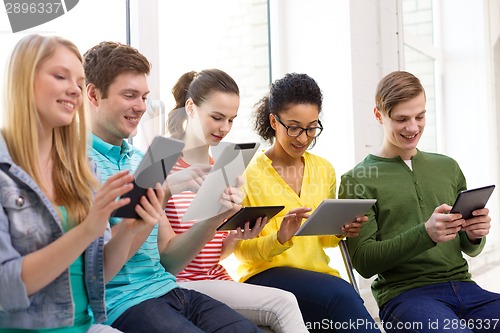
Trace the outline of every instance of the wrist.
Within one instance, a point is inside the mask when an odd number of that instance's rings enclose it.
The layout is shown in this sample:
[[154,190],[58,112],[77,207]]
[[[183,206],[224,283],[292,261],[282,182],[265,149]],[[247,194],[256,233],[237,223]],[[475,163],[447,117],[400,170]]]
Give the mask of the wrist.
[[475,245],[480,244],[483,237],[475,237],[469,234],[471,233],[467,232],[466,233],[467,237],[470,243]]
[[103,234],[104,234],[104,231],[100,232],[100,230],[89,223],[84,223],[87,221],[83,221],[85,222],[71,229],[73,230],[79,234],[79,238],[86,241],[91,242]]
[[280,230],[278,230],[277,235],[277,239],[280,244],[283,245],[288,241],[281,235]]

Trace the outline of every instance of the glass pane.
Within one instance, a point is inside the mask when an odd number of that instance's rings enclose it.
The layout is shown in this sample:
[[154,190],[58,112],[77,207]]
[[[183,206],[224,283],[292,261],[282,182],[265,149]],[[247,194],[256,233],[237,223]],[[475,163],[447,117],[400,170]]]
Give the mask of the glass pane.
[[418,148],[425,151],[435,152],[437,151],[437,147],[436,104],[436,98],[435,94],[436,90],[435,75],[435,60],[410,47],[405,46],[405,70],[417,76],[424,87],[426,94],[426,124],[424,133],[419,143]]
[[[126,43],[126,3],[122,0],[86,0],[84,1],[79,1],[77,5],[63,15],[51,21],[24,31],[13,33],[12,32],[8,17],[5,11],[0,11],[0,43],[2,50],[0,53],[0,81],[3,88],[3,83],[7,61],[12,49],[19,40],[26,35],[36,33],[44,35],[56,35],[61,36],[70,40],[77,45],[81,53],[83,53],[96,44],[104,40],[111,40]],[[0,102],[0,112],[1,114],[3,105]],[[0,115],[0,126],[2,119]]]
[[240,107],[232,129],[226,140],[241,142],[258,139],[252,128],[251,112],[255,103],[266,93],[269,83],[268,28],[267,0],[185,0],[183,1],[159,1],[160,57],[160,99],[164,101],[167,113],[175,104],[170,91],[177,79],[184,73],[193,70],[197,71],[209,68],[218,68],[225,71],[235,79],[240,89]]
[[433,11],[432,0],[402,0],[403,14],[403,22],[405,33],[411,33],[423,39],[428,43],[433,44]]

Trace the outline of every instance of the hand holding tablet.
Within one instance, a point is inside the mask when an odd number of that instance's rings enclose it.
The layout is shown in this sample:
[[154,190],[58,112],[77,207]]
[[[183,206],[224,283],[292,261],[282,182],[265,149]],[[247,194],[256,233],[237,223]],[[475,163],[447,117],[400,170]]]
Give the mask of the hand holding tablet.
[[490,185],[483,187],[462,191],[460,192],[450,212],[453,213],[460,213],[465,220],[469,219],[473,217],[472,212],[476,210],[484,208],[496,185]]
[[146,194],[148,188],[154,188],[156,183],[162,184],[165,180],[170,170],[178,159],[184,146],[183,142],[175,139],[156,136],[153,140],[134,174],[134,186],[131,191],[122,196],[122,198],[127,197],[131,199],[129,203],[113,212],[112,217],[133,218],[141,218],[136,212],[135,208],[142,196]]
[[365,214],[375,203],[377,199],[324,199],[307,220],[302,225],[295,234],[295,236],[328,235],[335,235],[342,234],[342,227],[356,220],[356,218]]
[[225,230],[234,230],[239,227],[243,229],[246,222],[250,222],[249,227],[251,230],[259,217],[267,217],[268,221],[283,209],[286,206],[256,206],[254,207],[245,207],[241,208],[238,212],[227,219],[222,225],[217,228],[218,231]]

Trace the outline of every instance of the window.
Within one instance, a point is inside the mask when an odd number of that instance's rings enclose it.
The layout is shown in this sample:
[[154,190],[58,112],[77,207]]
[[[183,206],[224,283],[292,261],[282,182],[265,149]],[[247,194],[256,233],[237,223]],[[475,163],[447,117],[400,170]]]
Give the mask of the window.
[[426,0],[403,0],[402,3],[404,38],[404,70],[410,72],[419,78],[426,92],[427,103],[426,124],[425,133],[422,137],[419,143],[419,149],[427,151],[436,152],[438,139],[437,136],[438,131],[436,122],[437,117],[436,112],[436,71],[437,53],[434,44],[434,14],[432,1]]
[[[0,44],[3,50],[0,54],[0,74],[2,85],[4,80],[7,61],[14,46],[24,36],[35,33],[45,35],[55,35],[63,37],[71,41],[76,44],[82,54],[91,47],[104,40],[110,40],[126,43],[126,14],[125,1],[121,0],[108,0],[104,1],[96,0],[87,0],[83,1],[79,1],[76,6],[65,14],[51,21],[24,31],[13,33],[12,32],[6,12],[0,9]],[[3,105],[0,105],[0,112],[2,111]],[[2,120],[0,116],[0,126]]]
[[170,91],[176,81],[183,73],[193,70],[197,71],[209,68],[217,68],[225,71],[234,78],[239,86],[241,99],[238,115],[226,140],[242,142],[258,139],[252,128],[251,114],[255,103],[268,91],[269,79],[269,66],[267,4],[267,0],[219,0],[215,1],[195,0],[183,1],[159,1],[160,99],[165,102],[166,113],[175,105]]

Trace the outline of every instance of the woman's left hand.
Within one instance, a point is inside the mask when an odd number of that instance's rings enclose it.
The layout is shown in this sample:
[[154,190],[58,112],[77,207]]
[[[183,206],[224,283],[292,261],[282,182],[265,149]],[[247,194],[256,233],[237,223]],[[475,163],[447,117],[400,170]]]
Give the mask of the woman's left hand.
[[242,207],[243,193],[240,189],[243,185],[244,182],[241,176],[237,178],[236,187],[230,187],[226,188],[224,192],[223,192],[219,201],[226,209],[228,210],[224,212],[226,217],[230,216],[234,214],[239,211]]
[[231,230],[228,235],[227,238],[230,240],[238,241],[250,239],[254,238],[259,235],[261,231],[264,227],[268,221],[266,216],[262,217],[259,217],[253,227],[254,228],[250,228],[249,223],[250,222],[246,222],[243,229],[239,227],[235,230]]

